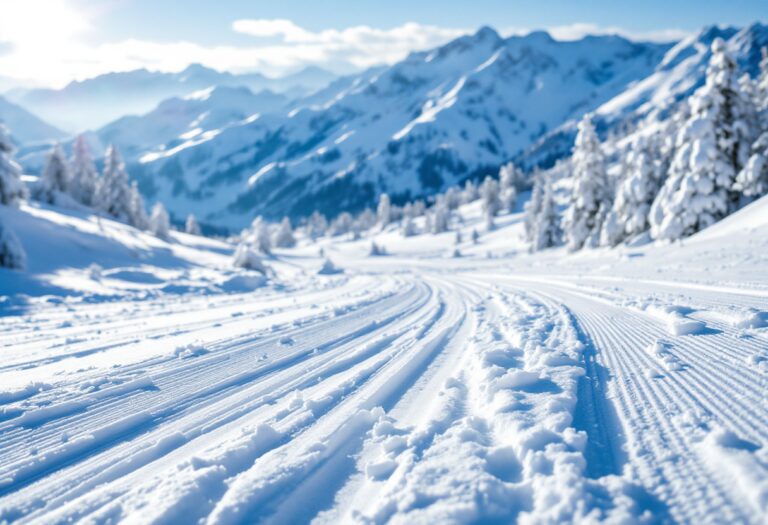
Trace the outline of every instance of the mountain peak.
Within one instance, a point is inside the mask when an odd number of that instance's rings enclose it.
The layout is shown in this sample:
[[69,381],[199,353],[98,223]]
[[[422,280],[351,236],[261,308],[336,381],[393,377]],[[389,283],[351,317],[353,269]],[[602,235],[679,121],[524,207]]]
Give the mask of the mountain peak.
[[481,27],[474,35],[475,40],[481,40],[500,41],[502,40],[500,36],[495,29],[491,27],[486,25]]
[[550,33],[544,30],[535,30],[521,37],[529,41],[547,43],[555,41],[550,34]]
[[732,36],[738,32],[738,29],[730,26],[726,26],[710,25],[711,26],[706,26],[696,35],[695,40],[710,46],[716,38],[721,38],[724,40],[729,40]]

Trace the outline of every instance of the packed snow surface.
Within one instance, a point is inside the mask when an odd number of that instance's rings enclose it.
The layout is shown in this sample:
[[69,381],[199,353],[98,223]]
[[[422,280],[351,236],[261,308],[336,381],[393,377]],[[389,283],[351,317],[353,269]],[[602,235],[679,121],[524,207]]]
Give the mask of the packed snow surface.
[[[306,240],[267,259],[268,275],[233,270],[230,244],[172,232],[168,242],[103,219],[41,207],[1,210],[26,247],[30,263],[25,273],[0,269],[0,519],[24,523],[572,523],[765,523],[768,505],[768,200],[764,199],[682,243],[565,253],[561,248],[529,255],[522,241],[521,213],[500,215],[495,231],[485,232],[478,203],[463,206],[460,244],[454,232],[402,238],[395,224],[369,238]],[[371,241],[384,248],[387,255],[370,257]],[[472,228],[481,232],[477,245],[472,242]]]

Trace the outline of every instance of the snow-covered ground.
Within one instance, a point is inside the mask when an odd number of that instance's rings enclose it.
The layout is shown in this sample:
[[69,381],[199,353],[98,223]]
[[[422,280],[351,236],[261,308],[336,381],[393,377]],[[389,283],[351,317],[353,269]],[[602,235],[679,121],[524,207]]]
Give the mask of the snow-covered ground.
[[[0,391],[0,522],[39,523],[385,523],[554,523],[610,521],[616,523],[766,523],[768,499],[768,199],[763,199],[680,244],[567,252],[557,249],[529,255],[522,240],[521,213],[499,216],[494,232],[483,232],[479,202],[462,208],[461,242],[455,232],[402,238],[395,227],[374,235],[389,255],[369,257],[371,239],[304,241],[266,261],[273,273],[266,279],[230,269],[231,245],[175,232],[170,243],[103,219],[38,207],[0,210],[28,251],[29,269],[0,274]],[[320,274],[321,250],[341,271]],[[471,242],[472,228],[481,232],[479,243]]]

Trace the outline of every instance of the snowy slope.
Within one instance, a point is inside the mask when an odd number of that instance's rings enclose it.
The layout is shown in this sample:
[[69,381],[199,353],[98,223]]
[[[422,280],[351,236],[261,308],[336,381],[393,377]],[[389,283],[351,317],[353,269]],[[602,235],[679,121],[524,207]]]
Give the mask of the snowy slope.
[[283,116],[263,117],[203,139],[195,138],[170,150],[142,158],[141,176],[151,179],[161,189],[156,196],[178,214],[204,207],[206,221],[232,227],[243,226],[257,213],[273,217],[306,215],[317,209],[332,215],[344,209],[358,209],[371,204],[382,190],[400,197],[426,195],[468,177],[493,171],[512,155],[564,121],[596,107],[652,72],[669,46],[634,43],[616,36],[590,37],[574,42],[557,42],[544,32],[504,39],[487,27],[474,35],[463,37],[437,49],[413,54],[405,60],[350,84],[342,84],[335,96],[318,100],[318,105],[302,108]]
[[[2,210],[3,218],[17,224],[29,252],[49,228],[57,250],[95,237],[94,258],[105,264],[105,271],[55,280],[71,263],[66,251],[62,262],[35,263],[30,273],[80,290],[80,296],[56,293],[1,310],[0,336],[0,519],[16,523],[106,522],[123,523],[561,523],[764,523],[768,477],[768,425],[766,399],[768,364],[768,231],[764,223],[768,197],[682,244],[594,250],[568,254],[558,249],[529,255],[524,248],[520,212],[499,216],[494,232],[484,232],[475,246],[468,233],[483,223],[478,203],[461,207],[463,241],[455,244],[455,232],[402,239],[393,225],[373,237],[392,255],[368,257],[370,240],[328,239],[277,252],[269,285],[251,291],[229,292],[210,283],[230,275],[219,254],[222,244],[175,235],[171,244],[92,220],[47,209]],[[135,266],[160,281],[168,274],[201,284],[186,293],[163,291]],[[119,281],[145,282],[145,290],[104,296],[97,286],[117,290]],[[318,276],[320,246],[343,273]],[[136,260],[114,247],[100,249],[109,238],[137,252]]]
[[256,92],[268,89],[275,91],[294,91],[293,96],[297,95],[296,90],[305,93],[325,87],[335,76],[316,67],[281,78],[272,79],[256,73],[237,75],[217,71],[195,63],[178,73],[163,73],[142,69],[133,71],[107,74],[82,81],[75,81],[61,89],[38,88],[29,90],[15,89],[7,95],[15,102],[65,130],[76,132],[100,127],[123,116],[143,114],[153,109],[159,103],[167,98],[182,96],[213,86],[244,86]]
[[13,140],[18,144],[49,141],[65,138],[67,135],[62,131],[50,125],[21,107],[0,96],[0,123],[4,124],[8,129],[12,130]]
[[[229,256],[232,250],[228,245],[207,239],[178,233],[173,234],[174,242],[169,243],[120,223],[94,216],[87,212],[58,210],[39,205],[26,205],[19,209],[0,206],[0,222],[12,229],[20,240],[28,256],[28,266],[24,273],[0,268],[0,296],[7,296],[6,307],[14,294],[28,296],[97,294],[106,296],[119,295],[123,292],[172,289],[190,279],[189,274],[195,274],[196,287],[207,272],[198,272],[195,268],[225,268],[229,266]],[[23,304],[25,300],[11,302]]]

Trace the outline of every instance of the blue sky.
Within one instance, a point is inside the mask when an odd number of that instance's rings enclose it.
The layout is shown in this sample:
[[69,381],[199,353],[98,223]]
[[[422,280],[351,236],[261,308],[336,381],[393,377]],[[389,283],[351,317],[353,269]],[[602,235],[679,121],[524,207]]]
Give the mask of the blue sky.
[[237,42],[237,37],[228,30],[232,20],[241,18],[288,19],[309,30],[336,29],[363,24],[384,28],[399,25],[410,21],[447,27],[482,26],[539,28],[577,23],[591,23],[602,26],[614,26],[636,31],[645,31],[669,28],[692,30],[713,23],[743,25],[768,15],[768,5],[765,0],[653,0],[619,1],[547,0],[531,1],[509,0],[389,0],[383,1],[361,0],[219,0],[215,2],[200,0],[76,0],[75,4],[88,8],[104,9],[106,13],[103,19],[105,30],[119,37],[136,36],[161,39],[185,38],[198,31],[200,40]]
[[270,0],[3,0],[4,12],[0,20],[0,77],[22,78],[34,83],[56,85],[110,71],[144,67],[161,70],[179,70],[192,61],[231,71],[259,70],[272,75],[284,74],[312,64],[343,72],[399,59],[411,50],[435,46],[484,25],[491,25],[505,35],[537,29],[549,29],[557,38],[572,39],[587,33],[616,32],[635,39],[673,40],[713,23],[743,26],[767,16],[766,0],[650,0],[627,2],[600,0],[589,1],[567,0],[464,0]]

